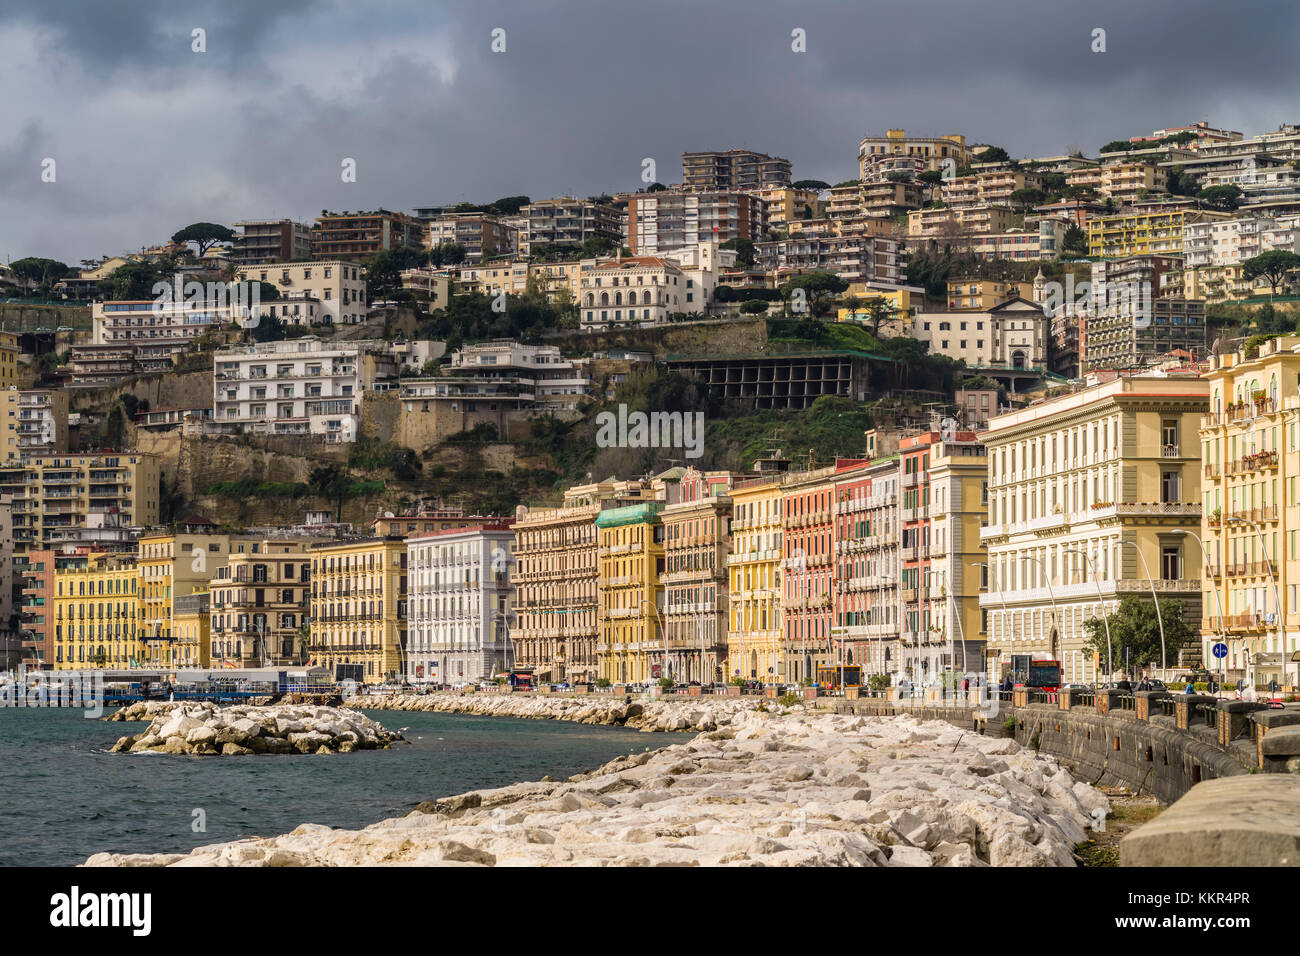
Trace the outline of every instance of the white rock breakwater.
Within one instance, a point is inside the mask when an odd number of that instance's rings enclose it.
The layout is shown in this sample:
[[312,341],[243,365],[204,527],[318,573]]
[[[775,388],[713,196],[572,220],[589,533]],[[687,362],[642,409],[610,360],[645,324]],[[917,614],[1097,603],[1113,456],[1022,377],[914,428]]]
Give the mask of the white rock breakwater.
[[1021,748],[1014,740],[981,737],[939,721],[921,722],[910,716],[878,719],[797,712],[786,715],[751,711],[737,716],[727,728],[701,734],[688,742],[619,759],[563,782],[536,782],[462,794],[421,805],[408,815],[351,832],[308,823],[279,838],[256,838],[197,848],[189,854],[124,855],[100,853],[86,861],[91,866],[140,865],[667,865],[1070,866],[1092,809],[1108,805],[1105,797],[1046,758]]
[[265,707],[240,705],[222,708],[212,703],[150,705],[151,724],[139,735],[122,736],[110,750],[114,752],[151,752],[198,755],[307,754],[347,753],[364,749],[386,748],[394,741],[403,739],[400,733],[390,731],[365,715],[346,709],[318,706],[281,705]]
[[777,708],[777,702],[758,698],[700,697],[696,698],[676,696],[659,699],[639,699],[628,702],[622,697],[569,697],[535,694],[494,694],[490,693],[456,694],[436,693],[425,695],[410,695],[352,698],[348,705],[362,709],[436,712],[538,719],[551,719],[598,725],[621,725],[646,731],[712,731],[726,726],[761,706]]

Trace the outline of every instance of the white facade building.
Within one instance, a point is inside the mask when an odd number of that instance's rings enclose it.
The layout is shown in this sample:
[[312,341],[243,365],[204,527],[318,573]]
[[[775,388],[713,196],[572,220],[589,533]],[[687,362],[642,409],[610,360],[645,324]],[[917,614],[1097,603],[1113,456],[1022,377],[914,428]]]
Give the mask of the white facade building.
[[512,522],[433,532],[408,537],[408,626],[405,664],[409,681],[450,684],[489,678],[513,665],[514,658],[509,631],[514,622],[511,580],[514,565]]
[[1041,305],[1016,297],[988,311],[954,311],[943,313],[919,313],[912,317],[911,337],[927,343],[931,352],[962,360],[970,367],[998,369],[1045,368],[1048,324]]
[[319,435],[328,443],[348,443],[356,440],[363,394],[375,387],[376,380],[396,376],[396,360],[386,342],[356,341],[327,345],[312,337],[222,350],[215,355],[213,421],[205,424],[205,432],[275,435]]

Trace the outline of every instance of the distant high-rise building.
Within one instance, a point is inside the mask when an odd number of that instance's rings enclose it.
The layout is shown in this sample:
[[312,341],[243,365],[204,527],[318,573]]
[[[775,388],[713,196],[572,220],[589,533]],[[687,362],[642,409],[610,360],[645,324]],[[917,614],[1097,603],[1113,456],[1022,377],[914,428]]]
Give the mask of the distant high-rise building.
[[686,189],[694,191],[707,191],[749,189],[791,185],[791,165],[789,160],[743,149],[729,149],[722,151],[688,152],[683,154],[683,182]]
[[312,231],[309,225],[286,218],[273,220],[250,220],[233,223],[234,227],[242,229],[242,233],[236,238],[230,258],[237,265],[250,265],[268,262],[296,260],[309,258],[312,253]]

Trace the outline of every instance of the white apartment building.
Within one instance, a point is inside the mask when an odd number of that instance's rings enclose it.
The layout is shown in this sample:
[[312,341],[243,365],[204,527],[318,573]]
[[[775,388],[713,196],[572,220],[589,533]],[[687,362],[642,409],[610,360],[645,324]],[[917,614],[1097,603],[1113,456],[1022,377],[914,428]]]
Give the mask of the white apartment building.
[[514,566],[512,521],[489,525],[425,533],[408,537],[408,628],[404,667],[408,681],[452,684],[489,678],[514,664],[510,633],[514,621],[511,578]]
[[699,291],[688,289],[686,276],[680,268],[668,259],[656,256],[641,256],[602,263],[582,278],[581,309],[581,328],[598,330],[631,325],[646,327],[667,324],[672,313],[704,312],[705,303],[688,300],[687,293]]
[[[237,272],[238,281],[266,282],[278,288],[282,299],[291,300],[286,303],[276,300],[261,304],[264,310],[279,309],[276,317],[287,324],[307,325],[320,324],[355,324],[365,320],[367,313],[366,284],[362,267],[354,263],[340,260],[265,263],[241,267]],[[319,308],[310,315],[305,305],[308,300],[319,302]],[[304,308],[286,313],[283,306],[293,306],[296,298]]]
[[558,347],[524,345],[514,340],[504,339],[465,347],[451,355],[447,369],[449,376],[460,381],[501,382],[524,387],[524,393],[532,395],[532,407],[542,410],[573,410],[590,391],[590,380],[584,363],[565,359]]
[[60,389],[43,390],[22,390],[17,393],[17,416],[16,420],[17,450],[20,454],[52,454],[66,451],[68,446],[68,392]]
[[204,431],[220,434],[241,433],[286,436],[318,435],[331,444],[356,441],[363,395],[374,387],[377,380],[396,376],[396,359],[387,343],[363,340],[326,345],[313,337],[225,349],[216,353],[214,368],[214,421],[204,424]]
[[252,311],[247,305],[235,301],[209,300],[189,301],[182,298],[166,296],[147,300],[94,301],[92,305],[93,345],[162,347],[170,352],[183,351],[212,326],[247,320]]
[[1300,254],[1300,232],[1294,218],[1281,220],[1270,217],[1246,217],[1244,218],[1190,223],[1184,227],[1183,251],[1188,269],[1236,265],[1261,253],[1277,250]]

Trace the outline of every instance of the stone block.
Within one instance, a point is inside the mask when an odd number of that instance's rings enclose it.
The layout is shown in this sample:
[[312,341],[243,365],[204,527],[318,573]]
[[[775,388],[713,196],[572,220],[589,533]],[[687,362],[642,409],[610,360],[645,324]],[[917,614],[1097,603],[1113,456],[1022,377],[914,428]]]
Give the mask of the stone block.
[[1158,716],[1162,713],[1159,701],[1173,696],[1167,691],[1136,691],[1135,696],[1135,715],[1138,720],[1148,721],[1153,715]]
[[1201,705],[1213,705],[1217,704],[1217,698],[1211,695],[1192,694],[1175,695],[1175,724],[1178,730],[1186,730],[1192,725],[1204,722],[1204,717],[1200,709]]
[[1290,776],[1246,775],[1202,781],[1155,819],[1126,835],[1120,842],[1121,865],[1127,867],[1151,866],[1216,867],[1253,866],[1300,866],[1300,788]]

